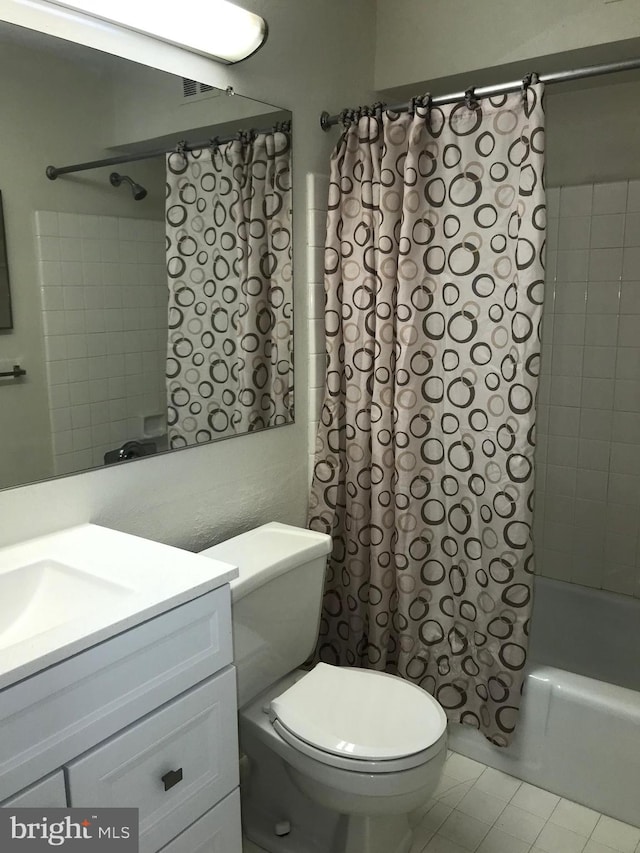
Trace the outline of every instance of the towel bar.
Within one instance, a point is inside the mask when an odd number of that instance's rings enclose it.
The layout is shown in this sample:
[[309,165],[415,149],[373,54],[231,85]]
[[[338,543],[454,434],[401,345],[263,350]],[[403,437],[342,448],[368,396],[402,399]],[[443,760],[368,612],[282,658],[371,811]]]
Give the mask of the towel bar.
[[14,364],[11,371],[0,372],[0,378],[6,377],[10,377],[16,379],[22,376],[26,375],[26,370],[22,369],[19,364]]

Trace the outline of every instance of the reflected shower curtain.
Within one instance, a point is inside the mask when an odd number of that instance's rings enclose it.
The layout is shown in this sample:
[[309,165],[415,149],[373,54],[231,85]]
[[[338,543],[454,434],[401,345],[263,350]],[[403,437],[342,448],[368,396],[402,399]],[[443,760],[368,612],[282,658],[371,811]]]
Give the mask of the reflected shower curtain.
[[475,726],[497,745],[509,744],[517,717],[526,654],[533,567],[531,532],[535,401],[539,363],[545,217],[543,178],[544,135],[541,85],[532,85],[518,94],[443,108],[417,106],[414,114],[366,114],[347,128],[332,158],[325,260],[327,379],[318,437],[309,515],[310,527],[333,535],[317,654],[325,662],[388,670],[419,684],[436,697],[452,720]]
[[176,448],[292,421],[293,415],[291,333],[292,328],[291,149],[290,133],[281,130],[256,136],[245,134],[225,145],[188,153],[173,152],[167,158],[166,232],[169,291],[169,330],[167,360],[168,429],[170,447]]

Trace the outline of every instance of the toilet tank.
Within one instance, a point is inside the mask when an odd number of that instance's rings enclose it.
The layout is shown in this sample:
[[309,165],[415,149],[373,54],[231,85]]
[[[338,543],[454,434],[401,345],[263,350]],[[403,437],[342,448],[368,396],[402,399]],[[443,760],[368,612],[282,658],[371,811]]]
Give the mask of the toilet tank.
[[239,707],[243,707],[259,693],[302,664],[313,651],[317,638],[327,556],[331,549],[331,539],[328,535],[280,523],[269,523],[204,550],[200,554],[238,566],[239,576],[231,584],[234,660],[237,670]]

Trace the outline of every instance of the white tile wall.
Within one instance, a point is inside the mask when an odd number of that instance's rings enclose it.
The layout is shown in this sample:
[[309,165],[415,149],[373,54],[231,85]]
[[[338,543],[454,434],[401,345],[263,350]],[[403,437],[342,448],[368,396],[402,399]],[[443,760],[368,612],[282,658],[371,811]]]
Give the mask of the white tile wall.
[[309,374],[308,378],[309,394],[309,477],[311,478],[313,470],[315,443],[324,389],[325,369],[326,365],[324,331],[324,247],[326,231],[327,202],[329,182],[328,176],[308,173],[306,182],[307,200],[307,264],[309,280],[308,302]]
[[121,445],[124,441],[143,438],[143,417],[163,413],[166,407],[164,375],[166,353],[167,293],[164,257],[164,224],[160,221],[44,211],[35,212],[35,236],[41,301],[55,471],[58,475],[102,464],[104,453]]
[[640,597],[640,215],[640,181],[555,188],[548,191],[548,247],[537,449],[538,495],[535,516],[537,567],[539,574]]

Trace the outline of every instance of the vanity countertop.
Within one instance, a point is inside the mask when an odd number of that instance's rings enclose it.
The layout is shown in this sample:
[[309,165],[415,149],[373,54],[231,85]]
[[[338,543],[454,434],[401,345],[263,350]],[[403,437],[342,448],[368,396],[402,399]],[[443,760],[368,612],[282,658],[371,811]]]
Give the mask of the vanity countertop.
[[0,549],[0,690],[5,687],[227,583],[239,574],[234,566],[170,546],[92,524],[85,524]]

